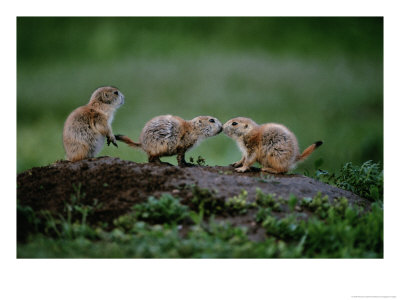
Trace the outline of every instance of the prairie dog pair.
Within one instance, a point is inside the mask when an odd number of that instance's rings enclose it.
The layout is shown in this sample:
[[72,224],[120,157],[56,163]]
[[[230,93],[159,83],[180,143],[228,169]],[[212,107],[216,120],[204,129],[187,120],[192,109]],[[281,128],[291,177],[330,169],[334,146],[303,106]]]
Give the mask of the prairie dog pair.
[[190,120],[185,120],[177,116],[167,115],[162,115],[152,119],[145,124],[140,136],[140,142],[136,143],[126,136],[122,135],[116,135],[116,139],[122,141],[130,146],[134,148],[139,148],[143,150],[147,153],[149,162],[161,163],[160,156],[168,156],[177,155],[178,164],[180,167],[189,165],[185,160],[185,152],[191,148],[199,144],[203,139],[217,135],[222,131],[222,125],[218,119],[210,116],[200,116]]
[[225,134],[235,140],[242,153],[241,160],[233,164],[237,172],[244,172],[248,170],[253,163],[258,162],[262,165],[262,171],[276,174],[281,173],[285,173],[294,168],[296,163],[304,160],[318,147],[323,144],[320,140],[308,147],[300,154],[297,140],[294,134],[287,128],[283,125],[274,123],[270,123],[259,125],[249,118],[238,117],[227,121],[223,126],[223,130]]
[[107,145],[111,143],[117,147],[116,140],[112,132],[111,125],[115,111],[124,103],[124,96],[116,87],[106,86],[95,90],[91,96],[89,103],[74,110],[68,117],[64,125],[63,136],[63,140],[64,148],[66,153],[67,159],[73,162],[87,158],[95,157],[100,151],[104,144],[105,138],[107,138]]

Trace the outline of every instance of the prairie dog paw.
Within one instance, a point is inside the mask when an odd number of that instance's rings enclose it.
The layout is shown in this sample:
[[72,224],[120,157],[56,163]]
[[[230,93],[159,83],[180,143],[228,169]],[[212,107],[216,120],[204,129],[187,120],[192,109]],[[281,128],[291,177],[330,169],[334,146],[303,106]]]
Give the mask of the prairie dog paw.
[[235,167],[235,168],[243,166],[242,165],[242,164],[239,160],[238,162],[232,163],[231,166]]
[[242,166],[244,167],[236,168],[235,171],[242,173],[247,171],[248,169],[248,167]]
[[111,143],[118,148],[118,146],[116,142],[116,139],[114,135],[113,135],[109,137],[107,137],[107,144],[109,147],[110,143]]

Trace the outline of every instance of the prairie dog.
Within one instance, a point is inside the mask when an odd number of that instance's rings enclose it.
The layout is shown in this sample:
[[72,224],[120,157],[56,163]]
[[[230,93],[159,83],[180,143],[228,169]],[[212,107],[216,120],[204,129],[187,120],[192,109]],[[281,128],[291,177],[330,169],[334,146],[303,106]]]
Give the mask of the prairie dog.
[[200,116],[188,121],[177,116],[167,115],[162,115],[152,119],[145,124],[140,136],[140,143],[136,143],[127,137],[122,135],[116,135],[116,139],[122,141],[130,146],[134,148],[140,148],[147,153],[149,162],[161,163],[160,156],[168,156],[177,155],[178,164],[180,167],[189,165],[185,160],[185,152],[200,143],[203,139],[217,135],[222,131],[222,125],[218,119],[210,116]]
[[268,123],[259,125],[249,118],[238,117],[227,121],[223,126],[223,130],[225,134],[235,140],[242,153],[242,157],[240,161],[232,164],[237,172],[244,172],[248,170],[253,163],[258,162],[262,165],[262,171],[276,174],[285,173],[294,168],[296,163],[304,160],[318,147],[323,144],[320,140],[308,147],[300,154],[297,140],[294,134],[288,128],[283,125],[274,123]]
[[116,87],[107,86],[96,89],[91,96],[89,103],[74,110],[68,117],[64,125],[63,136],[63,140],[64,148],[66,153],[67,159],[73,162],[93,157],[99,153],[103,146],[106,137],[107,139],[107,144],[113,143],[117,148],[116,140],[112,132],[111,125],[115,111],[124,103],[124,96]]

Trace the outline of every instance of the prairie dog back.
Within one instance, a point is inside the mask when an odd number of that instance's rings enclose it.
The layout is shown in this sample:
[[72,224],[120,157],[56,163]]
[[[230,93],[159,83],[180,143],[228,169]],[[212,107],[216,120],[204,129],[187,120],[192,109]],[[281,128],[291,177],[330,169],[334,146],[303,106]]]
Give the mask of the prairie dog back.
[[238,146],[242,153],[242,159],[233,164],[237,172],[244,172],[248,170],[253,163],[258,162],[262,165],[262,170],[271,173],[285,173],[294,168],[296,163],[305,159],[318,147],[323,143],[320,141],[315,143],[308,147],[300,154],[296,136],[284,125],[275,123],[268,123],[259,125],[252,120],[247,118],[239,117],[230,120],[224,124],[223,129],[224,133],[236,141]]
[[177,116],[167,115],[157,116],[146,123],[140,135],[140,142],[144,151],[152,156],[157,156],[158,153],[163,153],[163,156],[169,156],[177,153],[177,149],[179,146],[179,142],[182,138],[185,132],[191,129],[185,120]]
[[186,151],[195,146],[204,139],[219,134],[222,130],[222,125],[216,118],[209,116],[200,116],[190,120],[185,120],[180,117],[171,115],[164,115],[155,117],[146,123],[140,135],[140,142],[136,143],[126,136],[121,135],[117,135],[116,138],[135,148],[140,148],[147,153],[149,162],[161,163],[159,157],[166,156],[177,155],[177,158],[179,166],[185,166],[189,165],[185,160],[184,156]]
[[[263,166],[268,164],[268,159],[273,159],[271,158],[276,157],[277,161],[279,159],[288,170],[293,167],[296,162],[299,155],[299,151],[298,142],[296,136],[285,126],[281,124],[271,123],[260,125],[261,138],[260,147],[260,153],[259,157],[261,158],[262,162],[260,162]],[[267,157],[262,155],[264,153],[268,153]]]

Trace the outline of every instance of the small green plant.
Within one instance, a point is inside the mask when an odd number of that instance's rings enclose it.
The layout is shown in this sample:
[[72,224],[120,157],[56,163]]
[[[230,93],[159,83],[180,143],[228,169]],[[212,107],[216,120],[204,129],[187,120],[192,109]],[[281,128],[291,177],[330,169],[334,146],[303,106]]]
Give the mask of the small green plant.
[[78,185],[72,184],[73,189],[75,193],[70,195],[72,196],[70,198],[72,204],[76,203],[80,203],[81,200],[85,198],[86,195],[87,194],[81,191],[82,185],[81,183],[78,183]]
[[344,197],[339,197],[341,198],[334,199],[334,205],[333,207],[337,214],[341,216],[344,216],[348,207],[349,207],[348,200],[348,199]]
[[93,205],[83,204],[81,201],[86,197],[86,193],[81,191],[82,186],[80,182],[77,186],[74,184],[72,185],[75,192],[74,194],[71,194],[70,203],[66,202],[64,204],[64,210],[67,214],[67,220],[66,218],[67,223],[71,224],[72,220],[73,214],[77,212],[81,215],[81,224],[86,226],[87,215],[94,213],[94,210],[100,208],[101,206],[97,199],[93,199]]
[[81,190],[82,186],[80,182],[78,185],[72,184],[74,190],[74,194],[71,194],[69,202],[65,201],[64,204],[64,214],[53,215],[50,211],[46,210],[40,211],[40,215],[44,220],[44,231],[50,235],[55,235],[61,238],[72,239],[78,236],[95,236],[93,228],[87,224],[87,217],[95,212],[95,210],[101,207],[101,203],[98,203],[98,199],[94,199],[92,205],[81,203],[87,195]]
[[317,180],[325,182],[329,182],[330,179],[334,177],[334,174],[331,175],[328,171],[320,169],[319,169],[315,171],[314,178]]
[[299,225],[296,219],[295,215],[291,214],[286,217],[280,219],[271,215],[267,216],[262,222],[262,226],[266,229],[268,235],[272,235],[284,240],[299,239],[304,235],[304,231]]
[[191,188],[192,197],[190,201],[191,206],[196,212],[203,211],[203,216],[209,216],[215,214],[221,213],[224,211],[225,205],[224,199],[217,196],[215,192],[207,189],[198,187],[197,185],[193,185]]
[[71,240],[79,237],[83,237],[88,238],[88,237],[93,238],[97,235],[93,227],[86,223],[85,215],[82,216],[82,220],[78,220],[72,221],[72,214],[73,210],[68,214],[67,219],[62,215],[55,216],[47,210],[41,210],[40,215],[45,219],[44,231],[47,235],[54,236],[68,240]]
[[288,205],[291,211],[294,211],[297,204],[298,204],[298,200],[294,195],[290,195],[288,202]]
[[239,195],[233,197],[228,199],[225,204],[225,208],[229,211],[233,213],[243,214],[247,213],[247,212],[249,205],[247,201],[248,192],[247,191],[243,189]]
[[240,227],[231,225],[229,222],[217,222],[214,220],[212,218],[206,228],[208,234],[216,237],[226,241],[230,241],[233,244],[239,244],[243,241],[247,241],[248,240],[247,233],[247,227]]
[[206,161],[203,157],[199,156],[198,157],[196,161],[196,163],[200,166],[204,166],[206,165]]
[[345,198],[340,198],[334,206],[330,206],[324,219],[313,217],[306,219],[299,218],[298,214],[292,213],[281,219],[271,214],[267,214],[260,216],[260,220],[266,231],[267,236],[273,236],[284,241],[288,245],[296,245],[296,247],[302,257],[382,257],[383,249],[383,212],[381,207],[376,203],[372,204],[371,212],[362,214],[357,207],[354,208],[348,207]]
[[256,197],[255,195],[256,204],[261,207],[269,207],[274,211],[280,211],[282,210],[282,206],[283,199],[276,199],[276,195],[274,194],[264,194],[260,188],[256,188]]
[[204,219],[204,211],[203,207],[200,207],[198,212],[196,212],[192,210],[189,211],[189,215],[192,220],[196,226],[201,226],[202,223]]
[[336,174],[334,173],[330,174],[329,172],[319,169],[318,168],[315,172],[314,178],[327,183],[335,185],[340,188],[350,191],[365,198],[375,201],[383,201],[383,171],[381,168],[379,163],[374,163],[370,160],[365,162],[360,166],[355,166],[350,162],[345,164]]
[[266,219],[267,217],[271,215],[271,213],[272,209],[269,207],[259,207],[259,208],[256,214],[255,218],[256,222],[260,223]]
[[[200,166],[204,166],[206,165],[206,161],[202,156],[198,156],[197,161],[196,159],[196,164]],[[194,163],[194,158],[192,157],[190,157],[189,160],[192,163]]]
[[113,220],[113,224],[114,226],[122,229],[127,232],[129,232],[135,225],[135,224],[137,221],[136,217],[134,213],[129,213],[124,215],[123,215]]
[[276,194],[264,194],[260,188],[256,188],[256,197],[255,197],[257,205],[265,207],[270,207],[274,205],[275,204],[275,200]]
[[134,205],[133,208],[134,214],[136,219],[148,222],[154,224],[160,224],[165,223],[170,224],[174,224],[178,223],[188,216],[188,207],[180,203],[179,199],[175,198],[170,194],[167,193],[162,195],[158,200],[152,196],[148,198],[147,202],[139,204]]
[[360,214],[357,208],[347,207],[343,215],[340,214],[340,210],[330,209],[327,217],[324,221],[313,217],[306,222],[303,221],[301,225],[307,235],[307,238],[304,247],[304,254],[308,256],[313,255],[317,257],[354,257],[358,256],[369,257],[382,257],[383,249],[383,212],[381,207],[375,203],[371,206],[371,212],[364,214]]
[[371,161],[367,161],[360,166],[355,166],[350,162],[345,164],[342,168],[338,176],[334,176],[334,184],[340,188],[348,190],[361,196],[371,200],[378,201],[383,200],[383,172],[380,167],[380,165]]
[[330,207],[329,199],[328,196],[322,196],[322,192],[318,192],[317,195],[312,198],[307,197],[302,199],[302,205],[308,208],[322,218],[326,218],[327,212]]

